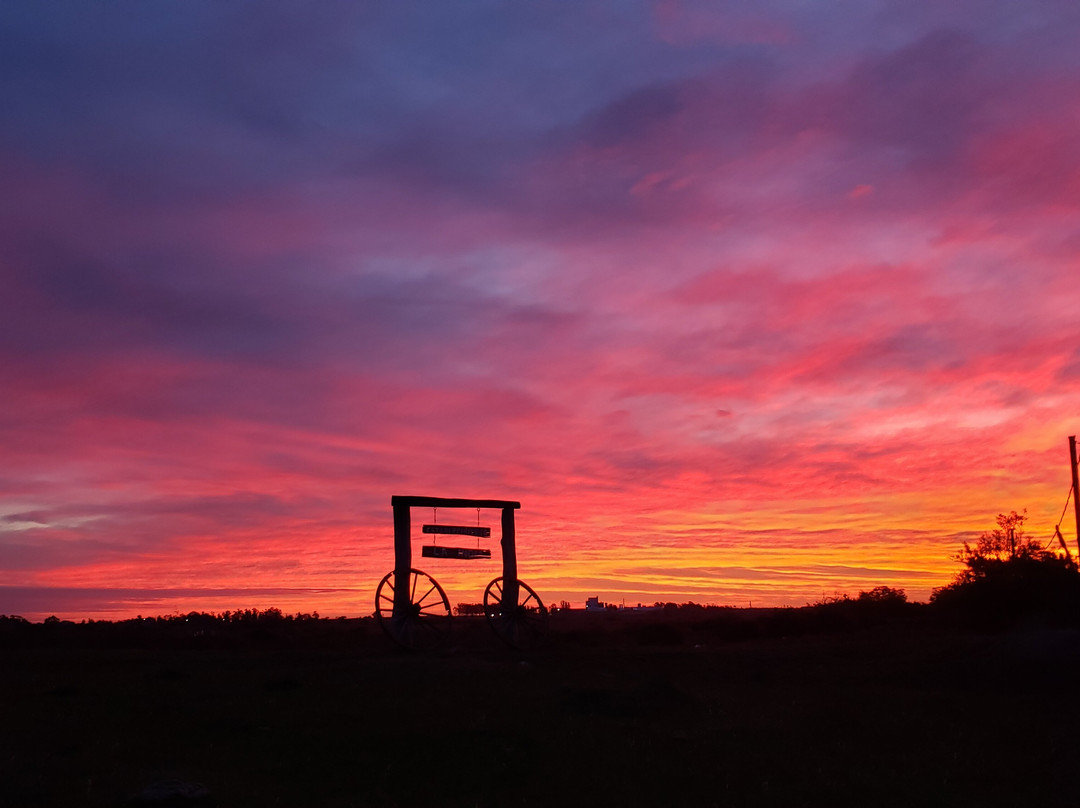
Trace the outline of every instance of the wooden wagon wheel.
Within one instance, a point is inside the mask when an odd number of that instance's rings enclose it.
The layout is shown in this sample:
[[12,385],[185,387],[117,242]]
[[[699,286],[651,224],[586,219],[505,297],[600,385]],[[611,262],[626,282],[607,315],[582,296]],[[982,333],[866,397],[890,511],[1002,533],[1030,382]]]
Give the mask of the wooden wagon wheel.
[[497,635],[512,647],[524,650],[534,647],[546,630],[548,613],[538,595],[526,584],[518,580],[518,604],[504,603],[504,578],[498,577],[488,584],[484,593],[484,606],[486,618]]
[[449,637],[451,616],[448,598],[441,586],[430,575],[412,568],[409,575],[409,605],[406,614],[394,615],[394,588],[395,572],[391,571],[381,580],[376,593],[376,616],[380,625],[390,638],[403,647],[412,650],[430,650],[441,646]]

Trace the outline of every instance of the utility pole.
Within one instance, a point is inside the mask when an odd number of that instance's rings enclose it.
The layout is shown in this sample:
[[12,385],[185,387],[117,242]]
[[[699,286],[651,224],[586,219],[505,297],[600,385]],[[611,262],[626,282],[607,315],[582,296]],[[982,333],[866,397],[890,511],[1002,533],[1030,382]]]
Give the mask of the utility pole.
[[1072,483],[1072,491],[1077,532],[1076,535],[1078,550],[1080,552],[1080,481],[1078,481],[1078,466],[1076,444],[1076,436],[1069,436],[1070,458],[1070,463]]

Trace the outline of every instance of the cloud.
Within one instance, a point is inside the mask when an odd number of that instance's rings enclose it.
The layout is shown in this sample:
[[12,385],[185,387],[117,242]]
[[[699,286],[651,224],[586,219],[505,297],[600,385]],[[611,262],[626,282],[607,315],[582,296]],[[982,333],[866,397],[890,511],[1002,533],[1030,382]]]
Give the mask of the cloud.
[[[576,565],[594,548],[677,550],[702,538],[702,521],[721,509],[740,525],[782,522],[787,535],[816,544],[805,575],[859,585],[892,569],[874,554],[903,552],[874,531],[935,530],[955,539],[981,512],[1058,497],[1060,438],[1077,428],[1069,406],[1077,391],[1076,141],[1068,100],[1076,95],[1075,11],[1057,2],[919,7],[897,3],[803,9],[785,3],[714,5],[675,2],[538,9],[525,4],[425,5],[422,10],[327,7],[304,13],[274,2],[253,13],[213,3],[48,15],[21,5],[0,11],[0,82],[9,110],[0,126],[0,359],[5,393],[0,398],[0,540],[9,585],[233,588],[240,576],[285,589],[337,588],[386,574],[388,497],[395,493],[517,493],[540,522],[521,531],[564,530],[563,571],[546,569],[549,581],[602,582],[605,575]],[[718,545],[676,569],[748,568],[762,573],[758,595],[776,600],[791,571],[716,559]],[[901,567],[920,587],[931,561]],[[628,587],[677,585],[611,574]],[[842,543],[853,557],[828,560]]]

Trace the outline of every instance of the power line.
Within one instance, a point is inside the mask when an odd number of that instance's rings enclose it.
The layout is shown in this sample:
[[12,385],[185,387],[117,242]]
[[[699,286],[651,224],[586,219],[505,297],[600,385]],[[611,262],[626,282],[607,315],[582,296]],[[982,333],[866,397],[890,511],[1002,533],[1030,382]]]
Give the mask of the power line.
[[1057,523],[1056,527],[1059,528],[1061,523],[1068,508],[1069,503],[1071,498],[1073,494],[1073,488],[1074,487],[1070,486],[1062,513]]
[[1043,550],[1049,549],[1058,539],[1068,554],[1068,550],[1060,533],[1060,525],[1063,520],[1074,492],[1073,487],[1070,486],[1062,513],[1055,527],[1055,532]]

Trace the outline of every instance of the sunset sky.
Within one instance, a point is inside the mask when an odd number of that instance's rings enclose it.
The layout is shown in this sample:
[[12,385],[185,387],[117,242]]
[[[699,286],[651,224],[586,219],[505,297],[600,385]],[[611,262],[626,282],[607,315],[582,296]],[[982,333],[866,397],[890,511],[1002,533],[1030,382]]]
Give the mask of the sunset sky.
[[[168,3],[12,2],[0,9],[0,615],[81,619],[272,606],[327,615],[371,614],[376,584],[393,566],[392,494],[518,499],[519,575],[547,600],[792,605],[887,584],[923,601],[958,570],[950,556],[1004,511],[1028,509],[1030,533],[1049,542],[1070,488],[1067,435],[1080,433],[1080,10],[1075,0],[638,2]],[[416,558],[456,602],[475,602],[500,568],[495,559],[468,563]],[[439,513],[439,521],[477,522],[476,512]],[[478,515],[498,535],[498,511]],[[1075,549],[1071,516],[1061,528]]]

